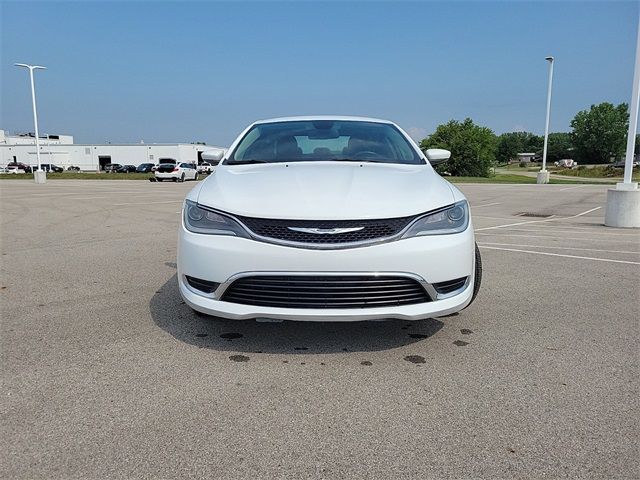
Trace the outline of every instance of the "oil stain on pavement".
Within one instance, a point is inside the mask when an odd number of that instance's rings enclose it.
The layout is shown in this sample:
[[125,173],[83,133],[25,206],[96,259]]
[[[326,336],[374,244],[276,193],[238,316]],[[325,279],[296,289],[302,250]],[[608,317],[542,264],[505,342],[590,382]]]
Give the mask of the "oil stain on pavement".
[[220,335],[220,339],[221,338],[229,340],[241,338],[243,337],[243,335],[239,333],[232,332],[230,333],[224,333]]
[[426,363],[426,361],[424,357],[417,355],[410,355],[404,357],[404,360],[415,364],[419,364]]
[[243,355],[233,355],[229,356],[229,359],[235,362],[248,362],[250,359],[250,357]]

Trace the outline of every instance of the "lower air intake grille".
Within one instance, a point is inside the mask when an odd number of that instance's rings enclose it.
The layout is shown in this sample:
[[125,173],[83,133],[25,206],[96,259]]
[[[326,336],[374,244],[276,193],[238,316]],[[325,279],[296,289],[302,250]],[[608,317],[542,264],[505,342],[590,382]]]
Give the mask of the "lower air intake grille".
[[242,304],[271,307],[291,308],[330,309],[389,307],[427,302],[431,300],[423,288],[416,280],[404,277],[382,276],[309,276],[285,275],[281,276],[255,276],[238,279],[229,286],[222,297],[223,301]]

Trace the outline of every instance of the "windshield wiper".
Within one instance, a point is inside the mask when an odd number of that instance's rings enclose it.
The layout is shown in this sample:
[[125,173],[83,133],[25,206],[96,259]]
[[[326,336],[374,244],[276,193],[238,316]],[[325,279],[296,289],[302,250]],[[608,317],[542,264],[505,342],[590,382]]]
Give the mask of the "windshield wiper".
[[254,164],[258,164],[271,163],[269,162],[264,160],[254,159],[246,159],[248,160],[243,160],[228,162],[227,165],[241,165]]

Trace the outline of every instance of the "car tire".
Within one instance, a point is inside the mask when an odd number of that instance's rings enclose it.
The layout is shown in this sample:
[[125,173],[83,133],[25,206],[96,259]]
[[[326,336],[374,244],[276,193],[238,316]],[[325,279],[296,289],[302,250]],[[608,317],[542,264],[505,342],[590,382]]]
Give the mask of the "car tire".
[[483,270],[482,265],[482,261],[480,251],[478,246],[476,242],[475,247],[475,264],[474,281],[473,294],[470,302],[465,308],[469,307],[473,303],[477,296],[481,287]]
[[177,177],[173,177],[172,180],[174,182],[178,182],[178,178]]
[[194,181],[197,181],[198,179],[198,173],[196,173],[194,177]]

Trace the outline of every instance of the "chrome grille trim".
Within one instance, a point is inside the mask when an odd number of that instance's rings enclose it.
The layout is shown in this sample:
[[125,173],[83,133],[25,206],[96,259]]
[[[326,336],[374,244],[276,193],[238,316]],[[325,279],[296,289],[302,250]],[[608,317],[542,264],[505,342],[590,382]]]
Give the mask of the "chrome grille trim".
[[[257,219],[253,217],[248,217],[227,213],[205,205],[197,203],[198,207],[230,218],[238,222],[252,239],[261,242],[306,249],[344,249],[375,245],[389,242],[400,239],[405,232],[416,222],[427,215],[431,215],[451,207],[451,204],[426,212],[406,217],[399,217],[384,219],[381,221],[399,220],[408,219],[406,225],[399,231],[393,235],[374,239],[366,241],[362,241],[338,243],[316,243],[318,244],[291,241],[262,236],[257,234],[248,227],[243,221],[244,218]],[[336,223],[339,222],[350,222],[354,223],[371,222],[379,222],[381,219],[343,220],[295,220],[273,219],[258,219],[256,220],[270,220],[299,223],[304,222],[311,222],[317,224],[324,222]]]
[[[378,243],[394,238],[404,231],[419,215],[414,216],[380,219],[328,220],[313,220],[273,219],[236,216],[237,220],[255,237],[267,242],[307,248],[324,249],[336,249]],[[346,232],[338,233],[328,233],[334,229],[342,229]],[[311,233],[310,230],[327,230],[327,233]]]
[[460,288],[445,294],[437,292],[434,286],[418,275],[405,272],[319,272],[316,271],[308,272],[273,271],[247,271],[233,275],[221,284],[214,292],[209,294],[197,290],[190,286],[184,276],[182,281],[186,287],[194,293],[215,300],[221,300],[226,290],[234,281],[245,277],[258,276],[293,276],[297,275],[304,276],[354,276],[387,277],[391,276],[396,277],[410,278],[418,282],[426,292],[430,299],[435,300],[441,300],[452,297],[461,293],[468,287],[471,282],[472,275],[468,276],[464,285]]

